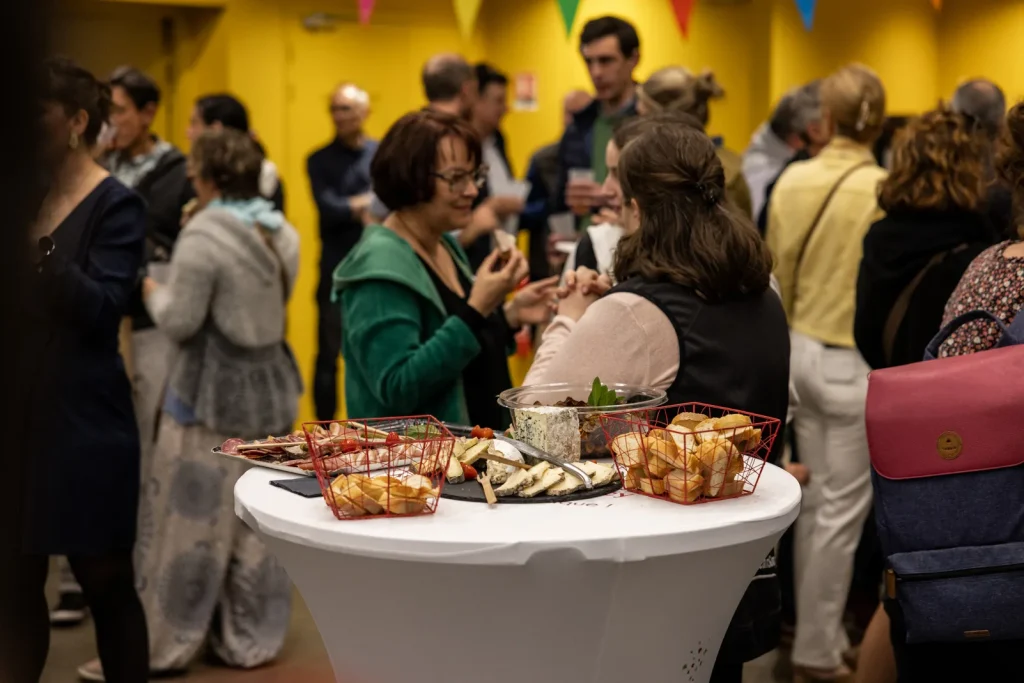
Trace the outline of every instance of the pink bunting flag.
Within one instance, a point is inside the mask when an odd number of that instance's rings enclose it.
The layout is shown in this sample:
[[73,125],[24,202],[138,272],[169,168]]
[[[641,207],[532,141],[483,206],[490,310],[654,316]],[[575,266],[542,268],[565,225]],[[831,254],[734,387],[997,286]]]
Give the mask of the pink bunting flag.
[[361,25],[369,25],[374,8],[376,0],[359,0],[359,21]]

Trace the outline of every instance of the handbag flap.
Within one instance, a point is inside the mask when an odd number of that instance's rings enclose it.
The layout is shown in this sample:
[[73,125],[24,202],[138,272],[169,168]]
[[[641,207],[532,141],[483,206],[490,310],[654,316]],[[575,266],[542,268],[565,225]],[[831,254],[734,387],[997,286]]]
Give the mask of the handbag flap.
[[875,371],[870,374],[866,411],[867,434],[872,465],[879,474],[888,479],[909,479],[1006,468],[1024,464],[1024,351],[1023,345],[968,355],[935,360]]

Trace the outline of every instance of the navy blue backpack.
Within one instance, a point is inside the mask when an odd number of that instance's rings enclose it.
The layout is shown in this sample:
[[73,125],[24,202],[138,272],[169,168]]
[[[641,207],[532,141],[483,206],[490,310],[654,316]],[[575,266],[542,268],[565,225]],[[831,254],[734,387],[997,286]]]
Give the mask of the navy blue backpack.
[[[908,644],[1015,640],[1024,638],[1024,313],[1018,314],[1010,328],[987,312],[977,311],[961,316],[945,327],[929,345],[925,362],[870,373],[866,419],[879,538],[886,564],[885,591],[888,599],[897,603]],[[997,348],[986,352],[935,360],[940,346],[963,323],[985,319],[998,323],[1003,335]]]

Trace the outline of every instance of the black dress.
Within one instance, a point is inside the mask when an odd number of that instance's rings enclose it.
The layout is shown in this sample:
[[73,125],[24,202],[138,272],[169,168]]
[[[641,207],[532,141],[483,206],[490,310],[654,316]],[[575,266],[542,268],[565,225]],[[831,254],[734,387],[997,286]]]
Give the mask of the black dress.
[[436,289],[447,313],[459,317],[470,327],[481,346],[481,352],[473,358],[462,373],[463,387],[470,419],[473,424],[503,430],[510,425],[510,415],[497,404],[497,395],[512,387],[508,364],[509,348],[514,345],[514,332],[510,330],[501,308],[486,319],[468,304],[468,296],[473,284],[460,269],[456,268],[461,286],[467,294],[466,298],[461,297],[447,286],[424,260],[420,258]]
[[140,197],[113,178],[104,179],[51,234],[54,249],[40,261],[34,288],[26,300],[29,305],[27,330],[39,371],[32,391],[28,433],[35,436],[27,498],[27,553],[72,555],[130,551],[135,541],[139,488],[140,444],[132,403],[132,391],[118,347],[119,324],[127,310],[144,252],[146,209]]

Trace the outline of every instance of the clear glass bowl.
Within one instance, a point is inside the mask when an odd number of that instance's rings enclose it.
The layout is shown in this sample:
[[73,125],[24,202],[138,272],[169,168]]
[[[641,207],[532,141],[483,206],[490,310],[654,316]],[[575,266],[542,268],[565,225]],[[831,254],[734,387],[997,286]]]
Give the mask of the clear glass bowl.
[[[579,414],[581,438],[581,460],[612,457],[607,443],[609,436],[602,427],[601,416],[613,414],[624,417],[631,414],[641,417],[653,409],[666,403],[668,395],[663,391],[647,386],[620,384],[605,385],[627,402],[621,405],[594,407],[589,406],[576,408]],[[497,399],[499,405],[510,410],[514,429],[516,418],[516,410],[531,408],[537,405],[550,406],[569,398],[584,402],[588,399],[592,390],[592,384],[554,383],[515,388],[502,392]],[[611,434],[612,439],[618,434]]]

